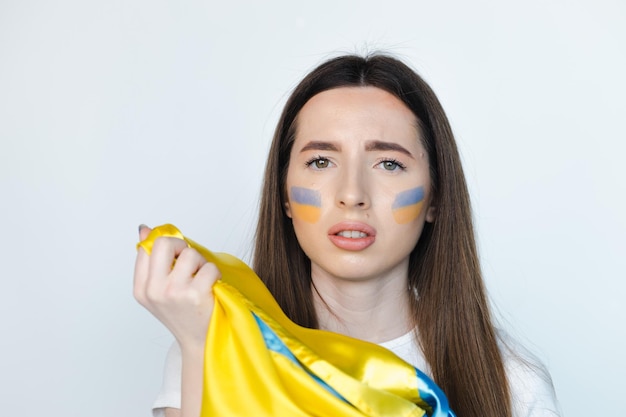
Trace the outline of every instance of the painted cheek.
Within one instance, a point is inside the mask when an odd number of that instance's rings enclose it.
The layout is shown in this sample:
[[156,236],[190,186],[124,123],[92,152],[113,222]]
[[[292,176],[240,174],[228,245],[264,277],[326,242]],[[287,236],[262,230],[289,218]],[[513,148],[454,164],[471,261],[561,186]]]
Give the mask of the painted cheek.
[[319,220],[321,213],[321,195],[319,191],[301,187],[294,187],[296,186],[290,188],[290,206],[293,217],[309,223],[315,223]]
[[406,224],[416,219],[420,214],[422,210],[424,199],[424,190],[422,186],[398,193],[392,205],[392,210],[395,221],[399,224]]

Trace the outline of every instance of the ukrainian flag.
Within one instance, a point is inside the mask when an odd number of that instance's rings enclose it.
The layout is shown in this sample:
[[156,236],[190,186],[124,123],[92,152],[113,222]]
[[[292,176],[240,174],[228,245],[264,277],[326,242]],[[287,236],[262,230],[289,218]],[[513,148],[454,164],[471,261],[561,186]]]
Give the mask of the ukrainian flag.
[[392,206],[394,218],[398,224],[406,224],[416,219],[419,215],[422,209],[424,198],[424,191],[423,187],[418,187],[399,193]]
[[145,241],[138,244],[149,253],[155,240],[161,236],[180,238],[184,240],[220,269],[223,278],[214,285],[215,306],[207,336],[204,370],[204,387],[201,416],[206,417],[224,416],[261,417],[302,417],[325,416],[339,417],[428,416],[441,417],[454,416],[443,393],[425,374],[382,347],[334,333],[300,327],[287,318],[262,282],[248,266],[233,256],[213,253],[183,236],[177,228],[171,225],[164,225],[154,229]]
[[294,217],[299,218],[310,223],[315,223],[319,220],[321,213],[321,196],[319,191],[314,190],[302,187],[295,187],[291,187],[291,195],[290,204]]

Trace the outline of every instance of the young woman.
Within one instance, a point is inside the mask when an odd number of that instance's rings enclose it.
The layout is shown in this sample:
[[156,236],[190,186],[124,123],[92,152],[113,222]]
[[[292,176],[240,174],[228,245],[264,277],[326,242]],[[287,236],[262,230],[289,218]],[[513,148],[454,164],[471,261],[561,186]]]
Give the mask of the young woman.
[[[267,163],[255,245],[254,268],[290,319],[303,326],[324,329],[380,344],[432,376],[445,393],[458,417],[555,416],[558,410],[549,377],[540,365],[530,363],[519,351],[504,343],[494,328],[479,267],[468,194],[458,153],[446,115],[430,87],[411,69],[393,57],[377,55],[367,57],[344,56],[327,61],[308,74],[291,95],[279,120]],[[211,286],[219,277],[219,271],[180,241],[164,238],[157,241],[150,257],[139,250],[135,275],[135,297],[170,329],[178,341],[169,354],[163,391],[155,405],[155,415],[199,415],[204,340],[212,308]],[[150,229],[140,228],[141,239]]]

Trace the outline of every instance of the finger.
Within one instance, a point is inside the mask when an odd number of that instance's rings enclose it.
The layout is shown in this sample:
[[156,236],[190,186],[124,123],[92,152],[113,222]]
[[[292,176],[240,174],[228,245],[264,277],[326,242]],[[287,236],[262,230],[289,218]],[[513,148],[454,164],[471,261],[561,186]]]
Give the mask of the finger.
[[[146,288],[149,269],[149,258],[146,252],[140,247],[137,252],[133,281],[133,294],[135,298],[140,304],[145,305],[146,303]],[[141,242],[146,238],[151,230],[151,229],[143,224],[139,226],[139,238]]]
[[213,286],[221,277],[221,273],[215,264],[211,263],[205,263],[197,272],[195,276],[190,285],[196,288],[200,293],[204,293],[211,292]]
[[152,229],[144,224],[140,224],[138,229],[139,231],[139,240],[142,241],[146,239],[151,231],[152,231]]
[[150,257],[149,272],[149,278],[165,278],[170,274],[175,260],[188,245],[184,240],[176,238],[164,237],[160,237],[155,240]]
[[146,299],[146,290],[149,266],[149,260],[147,254],[142,250],[138,250],[135,264],[133,280],[133,294],[135,298],[140,304],[145,305]]
[[187,281],[193,278],[194,276],[203,265],[207,263],[206,259],[196,250],[192,248],[186,247],[177,258],[175,266],[171,273],[172,278]]

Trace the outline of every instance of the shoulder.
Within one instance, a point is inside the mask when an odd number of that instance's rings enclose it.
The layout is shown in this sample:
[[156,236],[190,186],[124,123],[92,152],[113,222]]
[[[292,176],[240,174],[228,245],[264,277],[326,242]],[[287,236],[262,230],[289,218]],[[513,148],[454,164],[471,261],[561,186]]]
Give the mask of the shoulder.
[[498,331],[499,341],[505,368],[509,383],[514,417],[554,417],[560,415],[557,399],[550,374],[542,362],[534,355],[519,343],[502,331]]

